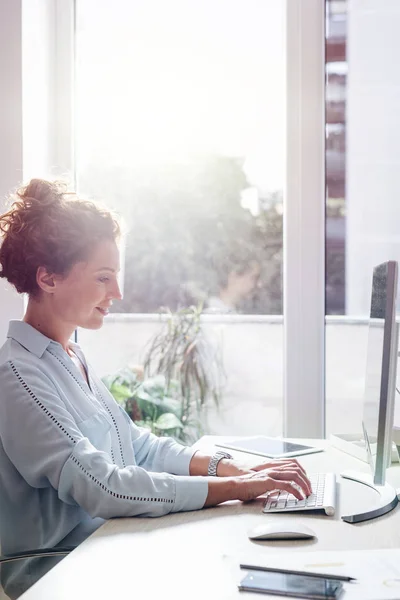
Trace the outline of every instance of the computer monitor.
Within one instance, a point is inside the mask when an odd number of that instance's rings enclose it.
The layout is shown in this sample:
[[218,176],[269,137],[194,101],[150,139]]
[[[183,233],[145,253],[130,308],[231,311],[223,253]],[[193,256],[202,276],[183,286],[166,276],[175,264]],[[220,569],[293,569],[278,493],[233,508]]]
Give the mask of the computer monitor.
[[398,269],[396,261],[389,261],[375,267],[373,271],[370,316],[367,355],[367,362],[362,425],[368,458],[371,466],[374,484],[384,485],[386,468],[391,462],[393,420],[396,382],[397,349],[398,341],[396,318],[396,300]]
[[376,266],[373,271],[367,354],[367,362],[362,425],[367,453],[371,469],[371,475],[355,472],[347,472],[340,474],[344,477],[368,485],[377,491],[380,496],[379,506],[369,512],[341,517],[344,521],[355,523],[377,517],[392,510],[398,503],[396,490],[385,482],[386,469],[391,460],[394,407],[395,398],[398,337],[398,325],[396,321],[396,301],[398,266],[396,261],[388,261]]

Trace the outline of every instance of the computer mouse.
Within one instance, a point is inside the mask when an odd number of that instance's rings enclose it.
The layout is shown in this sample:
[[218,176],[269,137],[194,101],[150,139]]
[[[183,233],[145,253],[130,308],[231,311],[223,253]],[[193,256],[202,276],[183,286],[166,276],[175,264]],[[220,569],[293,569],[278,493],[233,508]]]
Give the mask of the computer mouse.
[[267,523],[262,523],[251,528],[248,532],[248,537],[253,540],[266,540],[270,541],[277,540],[302,540],[315,538],[316,536],[315,532],[307,526],[297,521],[282,521],[280,522],[275,521]]

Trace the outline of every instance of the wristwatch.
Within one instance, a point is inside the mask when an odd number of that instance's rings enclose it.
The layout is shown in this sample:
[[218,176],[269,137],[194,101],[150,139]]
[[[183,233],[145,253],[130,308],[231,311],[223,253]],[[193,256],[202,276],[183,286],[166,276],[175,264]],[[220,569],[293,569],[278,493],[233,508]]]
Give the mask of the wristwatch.
[[217,476],[217,468],[220,461],[221,460],[225,458],[230,459],[234,458],[233,457],[233,456],[226,452],[222,451],[217,451],[211,458],[209,463],[208,470],[208,476]]

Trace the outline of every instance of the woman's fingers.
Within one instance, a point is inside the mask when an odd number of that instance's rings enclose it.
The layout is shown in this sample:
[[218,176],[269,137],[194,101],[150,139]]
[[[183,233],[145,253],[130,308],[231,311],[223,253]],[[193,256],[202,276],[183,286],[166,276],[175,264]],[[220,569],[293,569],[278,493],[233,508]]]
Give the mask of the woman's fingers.
[[260,471],[265,469],[269,469],[279,467],[296,467],[306,475],[306,471],[299,462],[295,459],[278,459],[260,464],[251,468],[255,471]]
[[[297,475],[303,483],[306,491],[306,496],[312,493],[311,483],[306,473],[297,468],[294,468],[289,466],[285,466],[278,469],[270,469],[270,473],[274,472],[278,473],[285,474],[289,473],[288,477],[290,477],[292,473],[297,474]],[[284,478],[287,479],[286,475]]]
[[274,478],[281,479],[293,480],[303,489],[306,496],[310,495],[312,492],[311,484],[304,470],[300,468],[298,464],[291,463],[286,463],[284,464],[276,464],[271,468],[265,469],[264,471],[260,471],[254,472],[260,474],[265,473]]
[[304,475],[306,475],[306,471],[302,465],[295,459],[279,459],[281,460],[274,461],[274,465],[272,466],[279,466],[277,465],[286,466],[290,466],[295,467],[299,469],[303,472]]
[[309,496],[312,492],[311,484],[303,468],[295,461],[275,461],[272,467],[257,471],[255,470],[250,474],[243,475],[238,478],[244,483],[243,496],[241,491],[238,499],[247,500],[253,499],[268,492],[278,490],[282,490],[291,494],[299,500]]
[[312,491],[311,484],[304,469],[301,467],[297,461],[292,461],[291,463],[287,462],[283,464],[275,464],[273,468],[268,470],[271,476],[274,477],[274,473],[285,473],[283,478],[286,479],[290,478],[295,480],[297,484],[298,482],[296,478],[298,477],[302,488],[307,497],[310,495]]
[[[257,472],[256,472],[250,477],[257,479],[271,480],[282,482],[287,481],[292,482],[297,486],[297,494],[293,494],[299,498],[299,493],[305,496],[309,496],[312,492],[311,484],[306,475],[297,468],[284,468],[281,467]],[[269,488],[265,491],[269,491],[273,488]],[[278,485],[277,489],[281,489]]]
[[292,494],[299,500],[303,500],[305,495],[306,495],[301,486],[294,478],[282,479],[278,478],[283,476],[283,472],[280,472],[276,478],[277,472],[273,472],[263,471],[263,472],[251,475],[245,475],[238,478],[241,482],[238,491],[237,499],[244,501],[252,500],[268,492],[282,490]]
[[290,481],[294,483],[299,486],[301,491],[303,492],[303,496],[308,496],[312,493],[312,489],[311,484],[309,480],[306,475],[303,475],[303,473],[297,470],[281,469],[277,470],[273,469],[269,471],[269,475],[272,479],[282,481]]
[[275,486],[273,489],[286,491],[294,496],[299,500],[304,500],[304,494],[300,491],[299,486],[294,480],[289,481],[285,480],[278,480],[280,479],[275,480],[271,477],[272,482],[274,482]]

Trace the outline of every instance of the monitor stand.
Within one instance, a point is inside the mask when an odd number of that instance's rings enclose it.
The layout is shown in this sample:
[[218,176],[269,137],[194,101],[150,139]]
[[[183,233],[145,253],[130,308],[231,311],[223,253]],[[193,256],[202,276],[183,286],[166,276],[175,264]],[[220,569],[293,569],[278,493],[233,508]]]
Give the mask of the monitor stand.
[[341,475],[341,477],[366,485],[376,491],[380,498],[379,506],[367,512],[357,514],[344,516],[341,517],[343,521],[353,524],[373,519],[389,512],[396,507],[399,501],[396,490],[390,485],[386,483],[385,485],[375,485],[373,482],[372,476],[369,474],[356,471],[344,471]]

